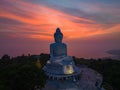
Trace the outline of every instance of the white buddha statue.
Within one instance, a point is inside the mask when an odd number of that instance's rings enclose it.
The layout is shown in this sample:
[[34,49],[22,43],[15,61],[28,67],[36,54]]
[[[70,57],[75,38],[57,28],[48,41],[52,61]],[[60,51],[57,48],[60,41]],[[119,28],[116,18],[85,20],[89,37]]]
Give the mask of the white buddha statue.
[[50,46],[50,61],[51,63],[55,63],[64,64],[65,60],[67,63],[68,61],[70,65],[70,61],[72,64],[72,58],[68,56],[67,55],[67,48],[66,44],[62,43],[63,35],[60,30],[61,29],[57,28],[55,33],[54,34],[55,43],[52,43]]
[[50,59],[47,63],[47,64],[44,68],[45,71],[50,73],[59,74],[72,74],[76,72],[77,72],[77,68],[74,63],[72,57],[68,56],[67,55],[67,45],[63,43],[62,44],[63,35],[59,28],[57,28],[55,33],[54,34],[55,43],[50,44]]

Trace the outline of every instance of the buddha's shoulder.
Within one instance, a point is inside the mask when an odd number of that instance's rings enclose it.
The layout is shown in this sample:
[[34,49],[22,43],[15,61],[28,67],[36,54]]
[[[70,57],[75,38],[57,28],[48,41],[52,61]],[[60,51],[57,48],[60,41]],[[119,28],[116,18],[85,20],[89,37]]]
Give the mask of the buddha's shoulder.
[[50,46],[56,45],[55,44],[55,43],[51,43]]
[[66,46],[66,44],[64,43],[53,43],[49,45],[52,46],[57,46],[62,45]]

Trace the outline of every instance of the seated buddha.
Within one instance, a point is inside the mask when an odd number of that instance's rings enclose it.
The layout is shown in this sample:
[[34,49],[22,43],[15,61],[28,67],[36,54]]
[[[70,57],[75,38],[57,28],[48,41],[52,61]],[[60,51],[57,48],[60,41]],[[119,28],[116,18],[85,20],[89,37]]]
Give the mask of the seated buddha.
[[72,57],[68,56],[67,55],[67,45],[64,43],[62,43],[63,35],[59,28],[57,28],[55,34],[54,32],[54,37],[55,43],[50,44],[50,59],[47,63],[47,64],[44,68],[45,71],[53,74],[71,74],[75,72],[76,72],[77,69],[73,61]]
[[[61,32],[59,28],[56,29],[56,32],[54,34],[55,43],[50,44],[50,61],[51,63],[62,63],[63,64],[62,62],[66,61],[67,62],[67,61],[71,61],[72,60],[72,58],[68,56],[67,56],[67,47],[65,43],[62,43],[63,35]],[[66,60],[68,60],[66,61]]]

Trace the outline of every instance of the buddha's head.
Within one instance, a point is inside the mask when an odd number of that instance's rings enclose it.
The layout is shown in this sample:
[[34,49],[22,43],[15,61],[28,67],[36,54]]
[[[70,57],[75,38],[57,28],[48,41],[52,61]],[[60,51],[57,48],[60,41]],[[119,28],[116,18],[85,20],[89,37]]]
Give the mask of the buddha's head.
[[62,41],[63,35],[59,28],[57,28],[55,33],[54,34],[54,38],[56,43],[61,43]]

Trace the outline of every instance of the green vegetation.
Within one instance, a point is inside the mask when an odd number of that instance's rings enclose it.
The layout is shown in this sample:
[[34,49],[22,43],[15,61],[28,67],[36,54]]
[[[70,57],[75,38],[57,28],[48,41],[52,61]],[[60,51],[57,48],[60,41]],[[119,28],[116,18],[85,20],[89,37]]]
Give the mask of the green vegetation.
[[[32,55],[34,56],[25,56],[21,56],[14,58],[10,59],[9,56],[5,55],[1,58],[0,63],[0,90],[34,90],[33,88],[36,86],[40,86],[38,87],[43,88],[46,82],[46,77],[44,71],[43,72],[42,68],[37,68],[35,64],[36,64],[37,58],[34,58],[37,56]],[[43,64],[49,59],[49,55],[45,54],[41,54],[39,59],[41,59],[42,66],[43,68]],[[44,61],[43,59],[44,57]]]
[[[47,60],[49,60],[49,54],[41,54],[37,56],[36,55],[32,55],[24,56],[24,55],[9,59],[11,58],[7,55],[4,55],[0,60],[0,90],[34,90],[32,89],[36,86],[40,86],[38,87],[43,88],[45,85],[47,77],[42,69],[45,64],[46,64]],[[76,64],[77,65],[86,65],[91,68],[97,71],[103,75],[104,82],[103,85],[107,90],[112,90],[111,87],[112,85],[113,90],[120,90],[120,62],[119,60],[105,59],[106,60],[98,59],[99,60],[93,59],[89,59],[79,58],[73,57]],[[39,57],[41,68],[37,68],[36,66],[36,62],[38,59]]]

